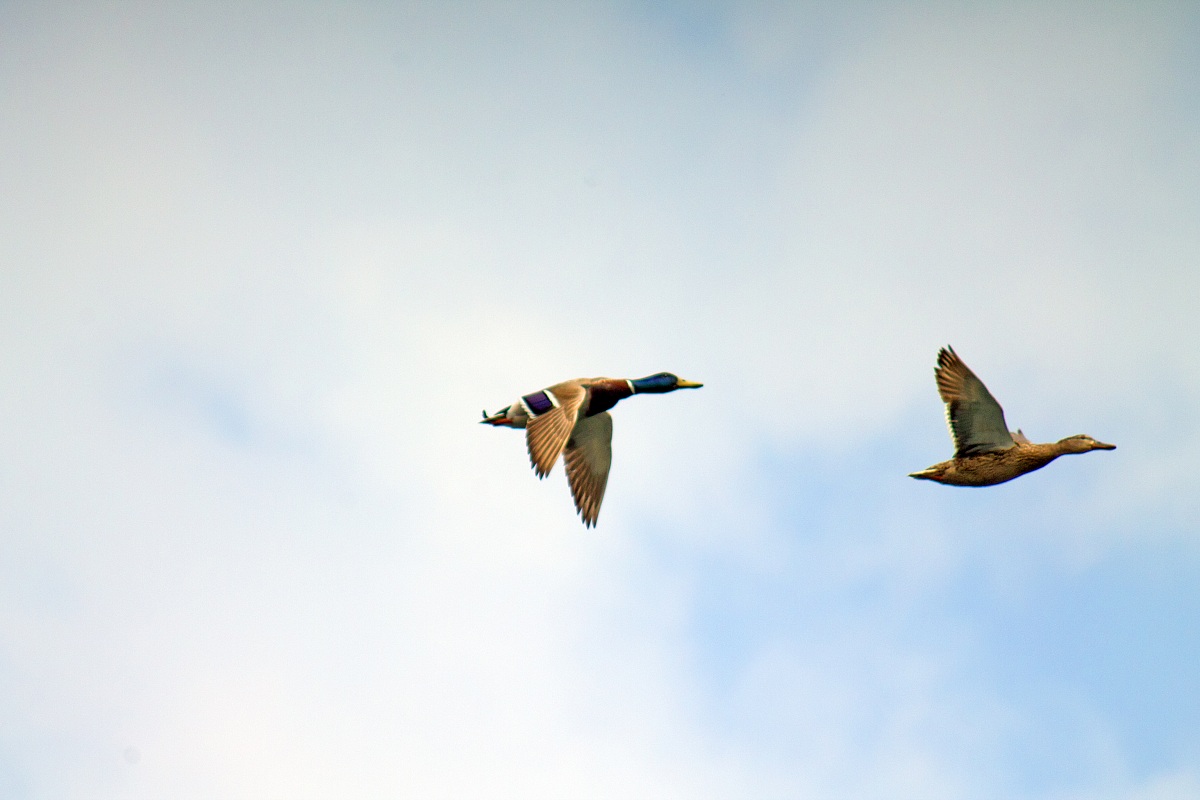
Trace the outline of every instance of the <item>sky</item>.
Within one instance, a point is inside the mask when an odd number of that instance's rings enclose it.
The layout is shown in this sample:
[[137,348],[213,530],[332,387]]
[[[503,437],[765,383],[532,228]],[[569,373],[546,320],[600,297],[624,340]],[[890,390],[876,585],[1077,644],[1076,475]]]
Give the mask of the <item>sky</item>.
[[[0,3],[0,719],[0,794],[13,798],[692,798],[1182,800],[1200,796],[1200,478],[1195,471],[1200,397],[1200,11],[1191,3],[630,3]],[[597,529],[579,524],[561,468],[539,483],[517,432],[478,426],[479,413],[573,376],[641,377],[664,369],[706,384],[698,391],[630,399],[614,409],[614,465]],[[985,490],[945,487],[905,477],[952,454],[931,367],[951,343],[1034,442],[1085,433],[1118,445]]]

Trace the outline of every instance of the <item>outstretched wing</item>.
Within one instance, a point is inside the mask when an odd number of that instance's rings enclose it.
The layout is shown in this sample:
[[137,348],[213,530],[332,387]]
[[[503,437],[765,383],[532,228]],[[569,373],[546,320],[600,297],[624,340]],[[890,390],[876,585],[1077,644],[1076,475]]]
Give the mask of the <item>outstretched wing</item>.
[[567,473],[576,507],[586,526],[591,527],[596,524],[600,507],[605,491],[611,463],[612,417],[607,411],[579,421],[569,439],[564,454]]
[[526,428],[527,445],[532,465],[539,478],[545,477],[553,467],[564,448],[576,423],[577,414],[586,395],[586,389],[577,381],[567,381],[547,388],[543,391],[524,396],[521,401],[530,415]]
[[946,414],[956,451],[955,458],[1008,449],[1016,445],[1008,430],[1001,407],[984,385],[962,361],[952,349],[948,347],[940,350],[935,375],[939,394],[946,406]]

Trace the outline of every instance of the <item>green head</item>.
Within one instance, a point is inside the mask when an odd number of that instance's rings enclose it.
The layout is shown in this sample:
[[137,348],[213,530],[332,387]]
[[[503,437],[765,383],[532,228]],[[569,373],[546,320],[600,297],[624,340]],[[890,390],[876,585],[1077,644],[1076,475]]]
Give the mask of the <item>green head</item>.
[[629,381],[633,388],[635,394],[656,393],[665,393],[684,388],[700,388],[703,384],[682,379],[671,373],[663,372],[643,378]]

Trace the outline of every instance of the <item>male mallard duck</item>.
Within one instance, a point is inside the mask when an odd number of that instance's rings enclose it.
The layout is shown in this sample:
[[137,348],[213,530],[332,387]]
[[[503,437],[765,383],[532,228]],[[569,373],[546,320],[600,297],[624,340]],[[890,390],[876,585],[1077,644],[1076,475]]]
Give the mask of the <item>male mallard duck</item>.
[[504,410],[491,415],[484,411],[482,423],[525,429],[530,460],[539,478],[546,477],[556,462],[560,453],[564,454],[568,479],[576,507],[586,527],[595,526],[605,490],[611,463],[612,418],[608,411],[621,400],[636,394],[653,394],[670,392],[682,388],[699,388],[703,384],[680,379],[666,372],[635,380],[604,378],[579,379],[563,382],[524,396]]
[[1002,408],[982,383],[950,347],[940,349],[935,374],[939,394],[946,406],[946,415],[955,448],[954,458],[910,475],[915,478],[962,486],[986,486],[1002,483],[1043,467],[1061,455],[1115,449],[1115,445],[1100,442],[1087,435],[1072,436],[1053,443],[1036,444],[1029,441],[1020,430],[1010,433],[1005,422]]

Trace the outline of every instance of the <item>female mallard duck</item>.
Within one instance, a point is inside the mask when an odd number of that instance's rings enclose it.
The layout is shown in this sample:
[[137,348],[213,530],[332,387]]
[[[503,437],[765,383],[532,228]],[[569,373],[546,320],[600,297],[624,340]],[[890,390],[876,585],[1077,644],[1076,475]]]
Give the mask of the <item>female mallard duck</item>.
[[621,400],[636,394],[666,393],[683,388],[699,388],[703,384],[684,380],[666,372],[635,380],[604,378],[579,379],[563,382],[524,396],[504,410],[491,415],[484,411],[483,423],[526,429],[527,446],[532,465],[539,478],[545,477],[555,464],[560,454],[564,454],[568,479],[577,510],[587,528],[595,525],[605,490],[611,462],[612,419],[608,411]]
[[946,414],[955,448],[954,458],[910,475],[915,478],[962,486],[986,486],[1002,483],[1043,467],[1061,455],[1115,449],[1115,445],[1103,443],[1085,435],[1072,436],[1053,443],[1036,444],[1029,441],[1020,430],[1010,433],[1005,422],[1002,408],[982,383],[950,347],[940,349],[935,374],[939,394],[946,406]]

